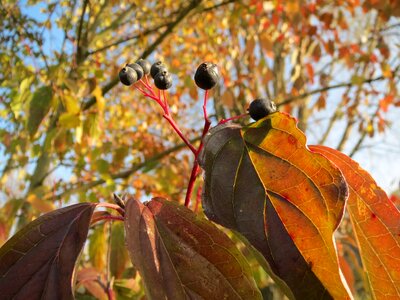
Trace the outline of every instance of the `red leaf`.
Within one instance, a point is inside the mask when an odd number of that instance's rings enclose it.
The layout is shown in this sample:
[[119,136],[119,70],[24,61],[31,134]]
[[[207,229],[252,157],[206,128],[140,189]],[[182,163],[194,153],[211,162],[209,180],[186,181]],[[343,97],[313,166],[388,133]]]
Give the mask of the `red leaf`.
[[76,260],[85,242],[87,235],[91,217],[96,204],[82,203],[59,209],[44,215],[30,223],[10,239],[0,250],[0,288],[2,299],[69,299],[73,298],[71,283],[72,275]]
[[125,226],[127,243],[132,262],[143,278],[147,297],[151,299],[247,299],[261,299],[261,295],[252,279],[250,267],[244,257],[231,240],[213,224],[207,220],[196,215],[191,210],[160,198],[154,198],[150,202],[143,204],[133,199],[129,199],[126,205],[126,217]]
[[350,193],[347,207],[360,250],[362,261],[371,286],[371,290],[375,299],[396,299],[400,298],[400,212],[388,198],[385,192],[378,186],[371,176],[349,157],[336,150],[322,146],[312,146],[311,149],[316,152],[321,153],[337,165],[343,173],[349,186]]

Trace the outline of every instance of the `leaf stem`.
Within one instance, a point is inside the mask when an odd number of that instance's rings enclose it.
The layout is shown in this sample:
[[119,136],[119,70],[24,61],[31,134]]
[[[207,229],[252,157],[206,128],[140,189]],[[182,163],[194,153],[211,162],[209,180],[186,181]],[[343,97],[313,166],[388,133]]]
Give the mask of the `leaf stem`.
[[104,207],[108,208],[113,209],[116,211],[123,217],[125,214],[124,210],[119,206],[115,204],[109,203],[99,203],[98,202],[97,207]]
[[163,117],[168,121],[173,128],[175,132],[179,135],[182,140],[189,148],[192,152],[194,154],[196,154],[196,150],[192,144],[189,141],[183,134],[173,119],[169,113],[169,111],[165,113],[164,113]]
[[247,113],[243,114],[237,116],[231,117],[227,119],[223,119],[219,121],[218,125],[226,123],[230,121],[231,121],[243,118],[249,116],[249,114]]
[[100,216],[102,217],[95,218],[91,220],[91,225],[92,225],[98,222],[103,221],[125,221],[125,219],[123,217],[111,215],[106,215],[104,216]]

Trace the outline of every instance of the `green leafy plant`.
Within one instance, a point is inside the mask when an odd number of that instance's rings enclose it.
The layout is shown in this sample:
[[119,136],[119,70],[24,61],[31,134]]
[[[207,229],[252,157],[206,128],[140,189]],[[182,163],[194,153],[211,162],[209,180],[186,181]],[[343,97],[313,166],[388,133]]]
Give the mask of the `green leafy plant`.
[[[174,119],[169,104],[167,91],[172,85],[172,78],[164,64],[158,62],[150,66],[147,61],[141,60],[136,64],[127,64],[119,74],[121,81],[160,105],[163,118],[167,121],[193,154],[194,161],[183,205],[158,197],[142,203],[139,198],[115,196],[115,203],[81,203],[56,210],[41,216],[16,233],[0,250],[0,292],[5,299],[71,299],[74,293],[73,277],[74,267],[83,248],[90,227],[105,221],[123,222],[125,230],[125,241],[133,265],[142,279],[148,299],[263,299],[245,252],[251,252],[286,296],[291,299],[352,299],[354,287],[346,270],[346,259],[340,251],[341,245],[334,235],[343,222],[348,222],[354,234],[354,247],[360,254],[371,297],[379,299],[400,297],[400,213],[367,172],[348,156],[326,146],[308,146],[304,135],[291,115],[277,111],[272,101],[256,99],[249,107],[250,115],[258,121],[243,126],[232,121],[245,118],[247,114],[220,121],[213,129],[206,109],[209,92],[220,80],[216,64],[201,63],[194,77],[197,85],[204,90],[203,109],[204,124],[199,145],[195,146],[183,133]],[[201,169],[205,170],[202,197],[195,197],[193,209],[189,209],[195,184]],[[107,286],[101,286],[109,299],[115,298],[116,283],[111,280]],[[237,247],[236,237],[244,243],[244,250]],[[156,90],[149,80],[149,72],[154,79]],[[213,223],[232,230],[230,234]],[[107,208],[113,212],[101,210],[95,212],[95,208]],[[206,217],[199,212],[200,202]],[[115,232],[115,244],[120,235]],[[101,230],[97,240],[101,244]]]

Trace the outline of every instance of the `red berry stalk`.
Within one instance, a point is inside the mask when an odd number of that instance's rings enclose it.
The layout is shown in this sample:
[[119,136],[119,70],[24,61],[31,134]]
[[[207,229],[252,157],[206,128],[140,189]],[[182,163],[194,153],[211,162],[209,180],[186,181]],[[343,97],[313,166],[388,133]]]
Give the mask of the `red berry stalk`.
[[[211,123],[208,117],[207,110],[207,102],[209,94],[209,90],[215,87],[219,80],[219,76],[216,64],[206,62],[201,64],[197,69],[194,77],[196,85],[205,91],[203,102],[203,109],[204,125],[202,133],[201,141],[197,149],[195,148],[183,134],[174,120],[170,112],[168,101],[165,91],[172,86],[172,78],[168,71],[167,67],[159,60],[151,66],[147,61],[142,59],[133,64],[128,64],[119,72],[120,81],[124,84],[129,86],[133,84],[135,88],[147,97],[157,102],[163,110],[163,116],[169,123],[174,130],[188,147],[194,155],[194,160],[185,198],[185,206],[189,206],[190,201],[196,179],[200,172],[198,157],[203,147],[203,139],[209,130]],[[158,90],[157,94],[149,83],[148,78],[148,74],[154,79],[154,83]],[[197,211],[199,201],[199,194],[197,197],[195,206]],[[236,119],[237,117],[223,120],[219,123],[224,123],[230,120]]]

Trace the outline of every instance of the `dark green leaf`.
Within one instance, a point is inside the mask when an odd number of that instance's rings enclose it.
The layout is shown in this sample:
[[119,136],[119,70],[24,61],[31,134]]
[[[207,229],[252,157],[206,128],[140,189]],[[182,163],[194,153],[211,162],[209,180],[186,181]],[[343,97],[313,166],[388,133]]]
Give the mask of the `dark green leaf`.
[[33,137],[37,131],[42,121],[50,110],[52,97],[53,93],[50,86],[45,86],[36,90],[31,99],[29,106],[28,123],[27,125],[30,136]]

